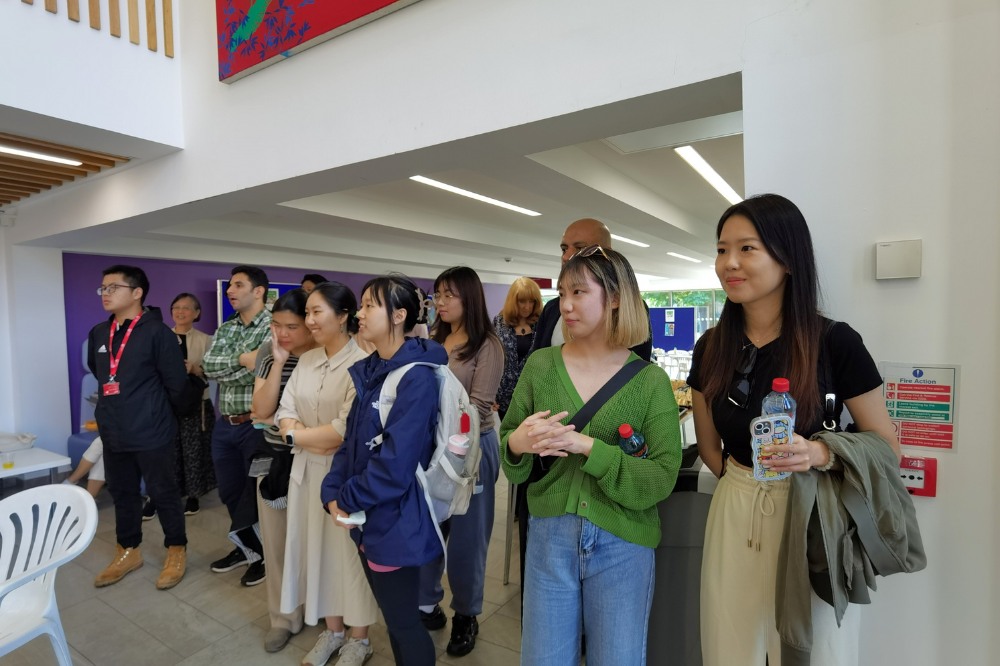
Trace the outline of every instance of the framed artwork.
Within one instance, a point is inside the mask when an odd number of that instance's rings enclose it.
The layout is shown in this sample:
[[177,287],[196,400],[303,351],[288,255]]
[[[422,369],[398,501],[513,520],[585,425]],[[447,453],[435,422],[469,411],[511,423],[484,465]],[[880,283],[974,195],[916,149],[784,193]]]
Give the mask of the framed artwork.
[[414,3],[419,0],[216,0],[218,47],[219,81],[229,83],[357,27]]

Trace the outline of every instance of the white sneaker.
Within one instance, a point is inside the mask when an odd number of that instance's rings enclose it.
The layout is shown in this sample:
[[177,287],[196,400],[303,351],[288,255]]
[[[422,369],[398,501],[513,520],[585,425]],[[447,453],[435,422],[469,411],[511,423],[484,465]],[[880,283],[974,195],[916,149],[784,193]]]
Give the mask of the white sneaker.
[[350,637],[340,651],[340,657],[336,666],[361,666],[373,656],[373,649],[370,644],[366,644],[359,639]]
[[304,666],[324,666],[329,659],[345,642],[345,636],[336,636],[331,630],[324,630],[320,635],[315,645],[310,652],[306,655],[301,663]]

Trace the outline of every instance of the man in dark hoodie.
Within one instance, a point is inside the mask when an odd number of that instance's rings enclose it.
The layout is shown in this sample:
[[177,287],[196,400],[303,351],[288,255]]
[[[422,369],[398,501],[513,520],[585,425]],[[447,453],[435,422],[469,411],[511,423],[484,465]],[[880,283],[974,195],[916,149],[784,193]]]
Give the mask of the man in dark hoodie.
[[175,473],[177,421],[172,407],[182,401],[187,382],[184,361],[176,337],[164,323],[159,308],[143,306],[150,284],[143,270],[134,266],[116,265],[105,269],[99,293],[104,309],[112,315],[89,332],[88,366],[98,382],[98,399],[95,414],[104,447],[106,478],[115,509],[117,547],[113,561],[95,578],[95,586],[101,587],[113,584],[144,564],[140,551],[142,515],[141,480],[145,479],[147,493],[156,504],[167,550],[166,560],[156,583],[157,589],[169,589],[181,581],[186,569],[186,538],[184,514]]

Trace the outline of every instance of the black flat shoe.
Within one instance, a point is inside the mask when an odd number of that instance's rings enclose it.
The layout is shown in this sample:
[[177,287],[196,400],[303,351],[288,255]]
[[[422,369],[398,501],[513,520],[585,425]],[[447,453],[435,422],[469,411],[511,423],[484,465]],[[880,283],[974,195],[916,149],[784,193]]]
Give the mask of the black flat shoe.
[[447,623],[447,618],[445,614],[439,606],[436,604],[432,612],[428,613],[421,611],[420,612],[421,621],[427,630],[432,631],[441,629],[445,627]]
[[451,638],[447,646],[446,650],[449,655],[456,656],[463,656],[468,654],[474,649],[479,627],[476,616],[467,616],[456,613],[452,620],[452,629]]

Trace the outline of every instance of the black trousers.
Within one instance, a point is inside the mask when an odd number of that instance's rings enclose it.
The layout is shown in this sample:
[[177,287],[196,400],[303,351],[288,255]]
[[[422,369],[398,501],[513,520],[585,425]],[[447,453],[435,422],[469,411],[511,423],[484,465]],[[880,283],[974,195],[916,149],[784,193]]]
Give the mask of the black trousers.
[[366,577],[385,620],[396,666],[434,666],[436,659],[436,651],[430,635],[421,622],[418,605],[418,598],[421,567],[405,567],[389,572],[372,572],[363,553],[359,553]]
[[133,548],[139,546],[142,540],[142,497],[140,493],[141,483],[145,479],[147,493],[157,507],[157,515],[164,533],[164,546],[186,545],[185,520],[175,470],[176,445],[172,442],[159,448],[143,451],[117,452],[105,447],[103,455],[107,485],[114,503],[117,541],[124,548]]

